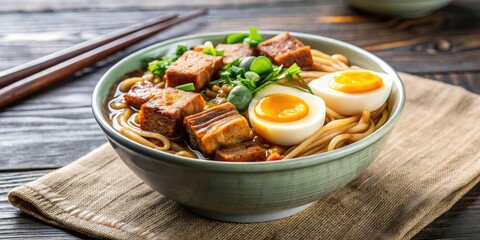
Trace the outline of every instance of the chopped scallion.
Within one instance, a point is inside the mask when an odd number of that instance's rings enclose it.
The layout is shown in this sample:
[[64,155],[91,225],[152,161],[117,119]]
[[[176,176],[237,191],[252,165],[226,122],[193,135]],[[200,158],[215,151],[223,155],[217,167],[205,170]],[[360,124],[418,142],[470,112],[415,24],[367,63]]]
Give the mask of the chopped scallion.
[[272,71],[273,66],[271,62],[267,57],[263,56],[259,56],[252,62],[250,66],[250,70],[257,73],[258,74],[268,73],[268,72]]
[[246,71],[250,70],[250,67],[252,63],[256,58],[255,56],[247,56],[249,57],[245,57],[241,58],[241,59],[238,66],[246,70]]
[[255,26],[251,26],[249,29],[249,37],[244,39],[244,43],[246,43],[250,45],[255,46],[262,41],[262,37],[261,36],[258,32],[257,28]]
[[251,82],[256,83],[260,78],[260,77],[257,73],[252,71],[249,71],[245,73],[246,80],[247,79],[251,81]]
[[252,46],[256,46],[258,44],[262,41],[262,38],[257,29],[254,25],[249,28],[249,34],[245,33],[233,33],[227,36],[226,41],[227,44],[241,43],[242,42],[248,44]]
[[195,89],[195,87],[193,83],[186,83],[188,84],[184,84],[174,87],[177,89],[185,91],[194,91]]
[[224,50],[217,50],[213,47],[208,47],[203,49],[203,53],[208,54],[206,55],[217,56],[223,56],[224,52]]
[[246,33],[234,33],[229,35],[228,35],[226,39],[226,43],[229,44],[239,43],[244,42],[242,41],[250,35]]

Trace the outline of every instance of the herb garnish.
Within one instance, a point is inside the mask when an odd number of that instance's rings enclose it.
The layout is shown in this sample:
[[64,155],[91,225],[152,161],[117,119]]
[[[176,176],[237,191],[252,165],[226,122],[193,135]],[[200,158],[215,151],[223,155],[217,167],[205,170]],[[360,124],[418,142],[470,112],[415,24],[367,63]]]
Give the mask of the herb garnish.
[[[312,90],[300,75],[301,69],[296,63],[287,68],[281,66],[273,65],[269,59],[263,56],[257,57],[246,57],[239,59],[237,59],[223,67],[222,71],[219,74],[221,78],[210,82],[211,85],[222,85],[227,84],[232,86],[243,85],[250,89],[254,93],[268,85],[274,83],[296,88],[296,89],[314,94]],[[286,78],[290,81],[294,81],[293,76],[297,76],[301,83],[305,86],[306,90],[304,89],[289,83],[278,82],[278,81]],[[250,64],[242,64],[246,62],[250,62]]]
[[152,72],[152,73],[161,77],[163,77],[168,67],[179,58],[182,54],[188,50],[187,46],[183,45],[178,45],[177,47],[174,55],[168,58],[159,59],[155,64],[149,64],[148,67],[148,71]]
[[[266,57],[262,56],[256,57],[251,56],[237,59],[223,67],[222,71],[219,74],[221,78],[210,82],[211,85],[222,85],[226,84],[234,87],[227,97],[227,100],[236,106],[239,111],[245,111],[253,97],[254,94],[270,84],[279,84],[294,88],[304,92],[314,94],[312,90],[300,75],[301,69],[296,63],[287,68],[280,66],[273,65],[271,61]],[[301,83],[305,86],[306,90],[288,82],[280,82],[278,81],[286,78],[289,81],[294,81],[293,76],[297,76]]]

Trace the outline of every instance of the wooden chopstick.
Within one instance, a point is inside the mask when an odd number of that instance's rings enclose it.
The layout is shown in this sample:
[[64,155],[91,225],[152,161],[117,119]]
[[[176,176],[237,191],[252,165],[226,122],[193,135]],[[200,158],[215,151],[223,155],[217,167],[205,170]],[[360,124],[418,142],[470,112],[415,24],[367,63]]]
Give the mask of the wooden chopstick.
[[169,13],[165,15],[149,19],[143,22],[132,25],[107,34],[75,45],[48,55],[20,65],[0,72],[0,88],[4,87],[15,82],[45,69],[53,66],[69,59],[96,48],[107,43],[115,40],[137,31],[169,20],[178,16],[178,13]]
[[184,21],[194,18],[207,13],[207,9],[201,8],[181,15],[166,22],[146,28],[123,37],[70,59],[54,66],[18,81],[0,89],[0,108],[1,108],[22,98],[34,92],[44,88],[59,80],[64,78],[118,51],[147,38],[159,32]]

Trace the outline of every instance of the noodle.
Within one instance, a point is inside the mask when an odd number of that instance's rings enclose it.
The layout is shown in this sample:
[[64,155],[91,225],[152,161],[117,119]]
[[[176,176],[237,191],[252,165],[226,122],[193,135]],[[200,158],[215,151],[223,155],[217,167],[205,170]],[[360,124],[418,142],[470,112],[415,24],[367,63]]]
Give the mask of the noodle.
[[[318,78],[319,78],[327,74],[326,72],[318,71],[302,71],[301,70],[300,75],[308,84],[311,80]],[[294,76],[294,79],[298,79],[298,77],[296,76]],[[308,78],[309,80],[309,81],[307,80]]]
[[317,149],[320,144],[325,142],[329,141],[339,134],[343,133],[344,132],[348,129],[354,126],[355,126],[356,123],[352,123],[345,126],[340,126],[327,132],[326,132],[312,144],[305,148],[303,151],[307,150],[316,149]]
[[145,72],[142,77],[143,79],[149,81],[153,82],[155,75],[153,73],[149,72]]
[[339,54],[336,54],[332,55],[332,58],[338,60],[342,62],[347,66],[349,65],[349,60],[343,55]]
[[375,125],[371,119],[370,122],[370,126],[367,131],[363,133],[351,134],[350,138],[349,139],[353,141],[357,141],[360,140],[369,135],[374,131],[375,127]]
[[345,70],[350,68],[348,65],[348,61],[346,57],[342,55],[338,54],[331,56],[322,52],[318,50],[312,49],[311,52],[314,62],[315,62],[320,65],[321,64],[333,67],[339,70]]
[[187,151],[179,151],[175,153],[175,155],[187,157],[194,158],[197,156]]
[[320,139],[324,133],[330,130],[347,125],[358,120],[359,116],[354,116],[352,117],[338,120],[332,121],[325,125],[316,132],[301,143],[298,145],[293,147],[288,150],[288,154],[283,158],[291,158],[298,155],[301,152],[305,149],[309,148],[310,145]]
[[371,115],[372,118],[376,118],[386,109],[387,105],[386,103],[384,104],[378,109],[372,112]]
[[320,62],[316,61],[314,61],[312,65],[313,69],[320,71],[331,72],[335,72],[339,70],[330,65],[325,65]]
[[120,127],[118,130],[121,134],[136,142],[152,148],[157,150],[157,146],[151,142],[147,140],[135,133],[123,127]]
[[380,120],[379,119],[375,126],[375,130],[376,130],[382,126],[387,120],[389,115],[388,111],[386,109],[382,111],[382,114]]
[[344,142],[344,140],[351,138],[352,134],[340,134],[336,136],[330,141],[330,142],[327,148],[327,152],[328,151],[334,150],[338,143],[340,142]]
[[118,110],[122,109],[127,108],[129,107],[127,103],[125,102],[117,102],[113,101],[115,102],[111,102],[110,107],[113,109]]
[[135,83],[143,80],[143,78],[139,77],[132,77],[134,78],[129,78],[125,80],[120,83],[120,91],[125,92],[129,91],[131,88]]
[[359,123],[359,124],[351,128],[346,131],[347,133],[351,133],[360,132],[365,130],[371,126],[367,123]]
[[345,118],[345,117],[337,113],[328,107],[326,107],[326,114],[330,116],[332,120],[333,119],[341,119]]
[[313,56],[313,60],[315,64],[316,63],[324,65],[329,66],[336,69],[336,71],[338,71],[342,70],[342,67],[332,61],[328,59]]
[[165,87],[165,83],[166,85],[165,81],[158,80],[160,81],[156,82],[154,78],[154,82],[152,83],[157,84],[158,87],[161,88]]
[[[348,143],[359,141],[372,133],[384,124],[388,117],[388,112],[386,108],[386,103],[378,110],[381,110],[380,119],[376,120],[375,124],[375,118],[379,116],[373,116],[369,111],[364,111],[362,115],[332,120],[322,127],[318,131],[298,145],[291,147],[286,153],[284,159],[320,153],[336,149]],[[327,112],[327,118],[332,119],[333,117],[329,114],[338,114],[340,118],[342,116],[330,109]]]

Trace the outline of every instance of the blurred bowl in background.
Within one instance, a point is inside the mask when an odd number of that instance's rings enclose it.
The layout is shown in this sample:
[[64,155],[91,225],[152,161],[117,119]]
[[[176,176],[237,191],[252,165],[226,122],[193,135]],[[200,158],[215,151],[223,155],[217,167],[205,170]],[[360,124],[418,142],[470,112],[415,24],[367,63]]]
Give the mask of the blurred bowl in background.
[[346,0],[348,4],[356,8],[372,13],[397,17],[404,18],[412,18],[424,16],[429,14],[436,10],[441,8],[449,4],[453,0],[379,0]]

